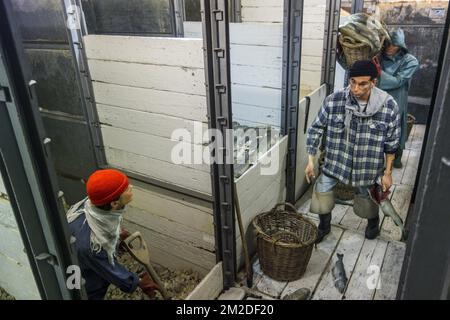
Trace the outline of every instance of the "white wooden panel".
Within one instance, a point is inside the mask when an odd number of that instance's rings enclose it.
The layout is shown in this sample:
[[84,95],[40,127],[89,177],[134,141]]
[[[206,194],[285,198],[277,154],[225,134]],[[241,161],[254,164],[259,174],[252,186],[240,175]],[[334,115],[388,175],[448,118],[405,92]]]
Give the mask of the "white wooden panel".
[[233,103],[259,106],[269,108],[277,109],[277,110],[281,109],[281,89],[268,88],[258,87],[246,85],[236,84],[232,84],[232,99]]
[[281,6],[271,7],[242,7],[241,12],[242,18],[242,22],[270,22],[283,23],[283,8],[281,4]]
[[278,7],[283,6],[283,0],[241,0],[241,6],[244,7]]
[[[320,56],[312,56],[302,55],[301,59],[301,68],[302,72],[305,71],[311,71],[321,73],[322,61],[322,57]],[[304,74],[301,74],[301,79],[300,77],[301,82],[304,80],[302,76]]]
[[218,297],[218,296],[223,290],[223,276],[222,261],[216,265],[211,270],[199,284],[188,296],[185,300],[213,300]]
[[97,103],[114,106],[119,106],[124,108],[174,116],[198,121],[207,122],[207,110],[206,97],[204,96],[157,90],[153,90],[142,88],[124,86],[98,82],[93,82],[95,97]]
[[[274,181],[283,179],[282,175],[284,175],[285,162],[287,151],[287,137],[285,137],[259,160],[257,164],[247,171],[240,177],[236,181],[236,186],[239,198],[243,219],[244,227],[248,225],[249,223],[259,212],[252,212],[246,208],[251,208],[254,203]],[[272,156],[272,163],[276,165],[278,160],[278,164],[277,169],[272,175],[263,175],[262,168],[267,167],[261,163],[267,163]],[[283,191],[281,190],[273,190],[273,196]]]
[[107,147],[106,146],[105,151],[108,164],[121,169],[125,169],[131,172],[142,174],[173,185],[183,187],[209,195],[212,195],[210,174],[211,173],[190,168],[155,159],[121,150]]
[[321,39],[304,39],[306,38],[302,39],[302,55],[315,56],[322,56],[323,52],[323,40]]
[[88,60],[91,76],[94,81],[98,81],[123,85],[128,86],[146,88],[201,95],[205,95],[206,91],[204,83],[205,78],[203,69],[198,69],[182,67],[150,65],[110,61],[94,60]]
[[[296,190],[296,200],[308,189],[309,185],[306,181],[304,171],[308,162],[308,155],[306,149],[306,144],[307,134],[304,130],[306,106],[306,99],[302,99],[299,104],[298,120],[299,128],[297,135],[297,151]],[[326,85],[322,85],[309,95],[310,101],[308,120],[306,128],[309,128],[317,115],[326,96]]]
[[125,36],[109,35],[89,35],[84,37],[87,59],[119,61],[159,65],[177,66],[197,68],[204,68],[202,47],[204,42],[200,39],[189,39],[181,38]]
[[309,23],[304,22],[303,25],[302,34],[302,38],[305,39],[319,39],[323,41],[324,35],[324,27],[325,29],[324,23],[309,22]]
[[[126,151],[133,153],[168,162],[173,163],[171,156],[172,149],[180,144],[185,144],[191,158],[189,164],[180,164],[181,166],[194,168],[194,156],[194,149],[198,149],[202,153],[205,147],[198,145],[194,145],[187,142],[176,141],[165,138],[138,132],[107,126],[101,126],[104,144],[105,146]],[[208,166],[205,163],[204,166]]]
[[176,270],[185,269],[191,269],[199,272],[202,276],[206,275],[209,270],[213,268],[215,264],[215,254],[206,250],[193,247],[178,240],[165,235],[135,224],[128,221],[124,220],[123,226],[131,232],[139,231],[141,233],[149,248],[151,262]]
[[280,126],[281,120],[281,107],[279,110],[259,107],[257,106],[246,105],[235,103],[233,103],[233,117],[241,119],[247,119],[254,122],[272,125],[275,126]]
[[132,180],[133,187],[133,200],[130,206],[141,209],[155,215],[183,225],[213,237],[214,233],[214,227],[212,224],[212,208],[210,203],[160,188],[148,185],[144,185]]
[[250,85],[261,87],[265,87],[276,88],[281,89],[282,85],[282,72],[281,68],[273,68],[256,66],[236,65],[231,65],[231,82],[239,84]]
[[[207,123],[193,121],[176,117],[146,112],[125,108],[117,107],[101,104],[97,104],[97,109],[99,117],[100,123],[109,126],[136,131],[166,138],[171,138],[174,131],[180,129],[184,129],[188,131],[191,139],[185,140],[195,144],[201,144],[210,142],[207,133],[208,127]],[[203,137],[203,133],[206,133],[204,140],[197,139],[194,137]]]
[[183,21],[184,35],[185,38],[202,38],[202,22],[195,22],[187,21]]
[[30,267],[12,259],[0,254],[0,287],[4,288],[7,292],[19,300],[40,300],[39,292]]
[[236,44],[266,46],[282,47],[283,43],[283,28],[282,24],[260,23],[230,23],[230,41],[231,45]]
[[261,46],[233,44],[230,48],[230,63],[233,65],[248,65],[266,67],[282,68],[282,47],[273,47]]
[[284,281],[278,281],[271,278],[266,275],[263,275],[260,280],[256,285],[256,287],[259,291],[272,297],[277,298],[279,297],[286,286],[288,282]]
[[[185,225],[154,214],[148,211],[131,206],[127,210],[126,214],[123,218],[135,224],[145,227],[158,233],[166,235],[175,239],[177,239],[188,245],[204,249],[210,251],[214,251],[215,239],[213,235],[192,228]],[[208,215],[207,219],[212,226],[213,223],[213,217]]]

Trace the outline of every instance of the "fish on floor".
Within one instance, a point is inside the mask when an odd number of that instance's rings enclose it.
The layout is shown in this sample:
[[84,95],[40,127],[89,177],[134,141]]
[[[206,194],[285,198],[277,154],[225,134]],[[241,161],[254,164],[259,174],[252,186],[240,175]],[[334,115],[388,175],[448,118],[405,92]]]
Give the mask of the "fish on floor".
[[307,288],[301,288],[283,297],[282,300],[308,300],[310,296],[311,292],[311,290]]
[[332,269],[332,273],[334,280],[334,284],[340,293],[344,293],[345,287],[346,289],[347,281],[348,281],[344,267],[343,260],[343,254],[337,253],[337,257],[338,259],[335,263]]

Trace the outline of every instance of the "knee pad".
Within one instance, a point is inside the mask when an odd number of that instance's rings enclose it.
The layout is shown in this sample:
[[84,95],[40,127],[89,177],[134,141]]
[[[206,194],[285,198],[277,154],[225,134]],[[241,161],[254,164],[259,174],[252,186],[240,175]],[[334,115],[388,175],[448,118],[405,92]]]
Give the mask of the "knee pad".
[[316,191],[316,185],[314,185],[311,203],[310,208],[310,212],[318,214],[326,214],[331,213],[331,212],[335,205],[334,192],[332,191],[321,193]]
[[353,208],[356,215],[362,218],[368,219],[372,219],[378,217],[379,207],[370,197],[360,195],[356,194],[354,200],[354,206]]

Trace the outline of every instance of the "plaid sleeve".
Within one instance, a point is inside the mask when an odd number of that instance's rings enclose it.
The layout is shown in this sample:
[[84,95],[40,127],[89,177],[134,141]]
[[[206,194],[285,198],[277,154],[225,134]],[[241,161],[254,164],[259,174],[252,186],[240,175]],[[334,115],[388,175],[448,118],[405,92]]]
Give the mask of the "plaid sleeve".
[[384,152],[388,154],[392,154],[396,152],[399,146],[401,127],[399,110],[396,102],[392,99],[394,106],[391,110],[390,119],[391,119],[388,126],[387,134],[384,146]]
[[315,155],[317,153],[317,149],[321,140],[324,131],[327,125],[328,113],[328,109],[327,105],[328,105],[329,98],[327,97],[324,101],[319,111],[319,112],[311,126],[308,130],[307,135],[307,153],[311,155]]

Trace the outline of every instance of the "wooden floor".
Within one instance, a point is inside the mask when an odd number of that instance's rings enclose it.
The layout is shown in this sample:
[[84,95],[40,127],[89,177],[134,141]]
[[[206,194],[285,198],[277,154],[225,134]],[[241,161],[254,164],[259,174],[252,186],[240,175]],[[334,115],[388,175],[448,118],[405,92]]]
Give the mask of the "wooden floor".
[[[272,279],[262,273],[257,260],[254,265],[254,289],[270,298],[280,299],[286,295],[304,287],[309,288],[312,293],[312,299],[361,299],[366,300],[395,299],[405,250],[405,243],[400,242],[400,231],[389,217],[384,217],[381,213],[381,236],[374,240],[368,240],[364,238],[365,221],[353,214],[353,207],[344,205],[336,205],[332,213],[332,232],[314,250],[306,272],[302,279],[292,282],[280,282]],[[425,129],[425,125],[414,125],[402,159],[404,167],[400,169],[394,169],[393,175],[394,183],[391,201],[404,220],[407,215],[416,175]],[[344,253],[344,266],[349,280],[344,294],[339,293],[334,284],[331,269],[336,260],[336,253]],[[309,214],[310,192],[307,192],[297,204],[299,211],[306,214],[317,224],[317,215]]]

